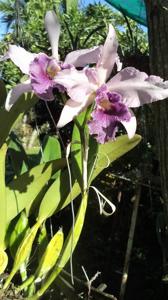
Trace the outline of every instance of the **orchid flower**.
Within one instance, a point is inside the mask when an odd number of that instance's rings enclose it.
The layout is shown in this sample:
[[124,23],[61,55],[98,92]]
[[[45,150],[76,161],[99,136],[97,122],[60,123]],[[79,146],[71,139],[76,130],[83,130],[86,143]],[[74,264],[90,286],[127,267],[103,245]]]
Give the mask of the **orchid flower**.
[[136,129],[136,119],[131,108],[138,107],[146,103],[150,103],[168,97],[168,82],[164,82],[160,77],[154,76],[149,76],[145,73],[138,70],[132,67],[128,67],[121,70],[110,80],[108,80],[115,64],[118,59],[117,50],[118,44],[114,28],[110,24],[109,31],[96,66],[95,68],[84,68],[81,72],[74,69],[65,70],[58,74],[56,79],[58,84],[61,84],[65,87],[70,98],[66,103],[63,109],[57,126],[62,127],[75,118],[80,112],[85,110],[90,104],[94,103],[94,109],[91,115],[91,120],[88,122],[90,133],[94,135],[99,143],[104,143],[109,140],[114,139],[119,123],[123,124],[130,139],[134,136]]
[[98,58],[100,51],[100,47],[94,47],[89,49],[85,49],[74,51],[68,54],[65,59],[64,63],[59,61],[58,48],[58,44],[60,32],[60,24],[57,17],[53,11],[47,11],[45,18],[45,26],[48,33],[49,39],[51,45],[52,51],[52,56],[50,57],[43,53],[36,54],[28,52],[24,48],[14,45],[10,45],[7,53],[4,57],[4,59],[10,58],[16,66],[18,66],[23,73],[28,75],[29,79],[24,82],[19,84],[10,91],[7,97],[5,108],[9,110],[17,100],[22,93],[27,92],[34,91],[36,95],[40,98],[44,100],[53,100],[54,98],[53,91],[54,87],[62,90],[61,86],[57,84],[56,77],[58,73],[62,70],[77,67],[83,67],[87,64],[94,63],[98,60]]

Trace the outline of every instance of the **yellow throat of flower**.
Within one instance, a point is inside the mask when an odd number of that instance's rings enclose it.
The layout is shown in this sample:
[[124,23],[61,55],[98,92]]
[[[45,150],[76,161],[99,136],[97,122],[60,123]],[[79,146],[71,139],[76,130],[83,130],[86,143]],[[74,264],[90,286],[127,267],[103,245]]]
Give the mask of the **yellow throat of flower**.
[[102,99],[100,103],[99,104],[100,108],[104,110],[108,110],[107,111],[112,109],[112,105],[113,107],[112,103],[109,103],[111,102],[107,99]]
[[61,69],[61,68],[55,61],[51,60],[48,65],[46,70],[48,75],[49,75],[49,77],[53,79]]

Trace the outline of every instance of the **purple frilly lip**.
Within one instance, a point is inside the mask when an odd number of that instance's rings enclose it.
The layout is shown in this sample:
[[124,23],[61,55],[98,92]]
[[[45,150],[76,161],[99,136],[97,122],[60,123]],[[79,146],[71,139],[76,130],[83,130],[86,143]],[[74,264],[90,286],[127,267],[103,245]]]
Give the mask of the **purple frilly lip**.
[[32,88],[38,97],[44,100],[49,100],[47,101],[54,100],[53,88],[57,88],[60,92],[65,92],[65,88],[59,84],[57,84],[56,77],[57,73],[65,69],[69,69],[73,67],[72,65],[59,62],[55,59],[51,57],[49,57],[45,54],[44,53],[40,53],[39,55],[35,57],[35,59],[31,62],[29,71]]
[[95,102],[96,102],[95,108],[91,115],[92,119],[88,122],[89,130],[90,134],[95,136],[96,140],[100,143],[103,144],[111,140],[115,139],[115,137],[118,127],[119,123],[123,121],[128,121],[131,119],[131,115],[128,109],[124,103],[122,101],[122,97],[119,93],[113,92],[109,92],[107,87],[104,83],[98,90],[97,89]]

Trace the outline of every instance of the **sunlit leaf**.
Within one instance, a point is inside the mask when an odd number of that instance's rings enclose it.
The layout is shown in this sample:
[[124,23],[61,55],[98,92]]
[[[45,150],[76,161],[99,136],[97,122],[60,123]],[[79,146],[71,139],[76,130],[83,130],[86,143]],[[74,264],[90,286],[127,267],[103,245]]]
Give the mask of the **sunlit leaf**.
[[60,258],[58,262],[49,276],[44,282],[42,287],[41,288],[37,293],[35,296],[39,297],[43,295],[44,293],[59,274],[64,267],[68,261],[76,246],[80,236],[83,227],[85,216],[87,205],[87,194],[85,194],[81,202],[76,218],[74,228],[71,228],[71,229],[66,239],[61,252],[60,254]]
[[7,146],[5,143],[0,149],[0,234],[0,249],[3,249],[4,247],[4,243],[6,232],[7,214],[7,202],[6,195],[5,176],[5,160],[6,156]]
[[50,136],[46,135],[43,140],[42,143],[42,154],[41,163],[44,162],[46,162],[54,160],[61,158],[61,149],[60,144],[57,138],[53,136]]
[[0,274],[2,274],[6,268],[8,263],[8,257],[5,251],[1,249],[0,250]]
[[21,211],[26,208],[27,214],[28,214],[32,205],[36,199],[38,195],[47,184],[52,175],[58,170],[62,168],[66,165],[66,159],[61,159],[51,162],[42,164],[37,166],[33,168],[28,172],[27,172],[15,179],[7,186],[6,190],[7,204],[8,208],[7,213],[7,224]]
[[21,113],[24,113],[33,106],[37,101],[38,100],[35,95],[29,93],[21,96],[18,100],[13,106],[9,112],[4,109],[6,108],[0,108],[0,118],[1,122],[0,131],[0,147],[4,143],[12,127],[17,119]]
[[16,253],[15,258],[13,265],[13,267],[5,283],[3,288],[6,289],[10,283],[10,282],[14,276],[21,266],[26,260],[30,255],[33,243],[38,230],[41,224],[40,222],[37,222],[30,230],[25,237],[18,248]]
[[28,219],[25,212],[23,211],[22,211],[16,223],[11,226],[10,231],[10,233],[8,229],[9,241],[9,243],[10,251],[12,255],[13,259],[15,257],[17,250],[20,244],[29,228]]
[[[66,168],[61,173],[60,179],[54,182],[48,190],[41,204],[42,205],[41,209],[45,215],[45,210],[50,200],[48,208],[49,215],[51,215],[55,212],[57,212],[67,206],[71,201],[71,199],[74,199],[80,194],[81,190],[77,181],[73,180],[73,186],[70,195],[70,189],[68,184],[63,183],[68,182],[69,178],[68,173]],[[114,141],[108,143],[104,145],[99,145],[98,158],[94,168],[92,171],[92,177],[91,175],[89,183],[101,173],[104,168],[108,167],[110,163],[111,163],[135,147],[141,140],[141,136],[135,135],[133,139],[129,140],[127,136],[128,135],[124,135],[119,137]],[[94,153],[93,149],[90,153],[90,159],[88,162],[89,172],[91,172],[90,167],[93,163],[96,158],[96,151]],[[90,160],[92,160],[91,162],[90,164]],[[93,145],[94,148],[94,142]],[[91,154],[92,151],[92,156]],[[40,215],[41,211],[39,214]]]
[[63,238],[64,238],[62,229],[60,229],[53,237],[47,246],[45,251],[39,263],[39,265],[37,270],[35,273],[35,277],[38,278],[44,278],[42,277],[46,274],[53,268],[57,261],[59,256],[62,249],[63,243]]
[[99,174],[106,168],[114,161],[128,152],[132,149],[137,145],[138,145],[141,140],[141,136],[139,135],[135,135],[132,139],[128,139],[128,136],[126,135],[122,135],[118,137],[117,137],[115,141],[107,142],[109,143],[99,145],[97,157],[97,161],[94,169],[92,178],[90,179],[92,180],[97,177],[98,173]]
[[30,168],[28,158],[24,149],[21,143],[16,135],[12,132],[11,131],[10,138],[8,144],[8,154],[10,158],[11,164],[16,175],[18,176],[26,172]]

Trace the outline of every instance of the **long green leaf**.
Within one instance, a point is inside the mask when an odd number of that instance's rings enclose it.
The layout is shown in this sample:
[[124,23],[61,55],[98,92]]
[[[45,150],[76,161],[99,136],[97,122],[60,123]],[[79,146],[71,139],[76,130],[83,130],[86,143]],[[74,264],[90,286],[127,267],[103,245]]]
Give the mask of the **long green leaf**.
[[135,135],[132,139],[128,139],[128,137],[127,135],[123,135],[118,137],[117,137],[115,141],[107,142],[109,143],[99,145],[98,153],[98,157],[94,170],[93,175],[91,179],[92,180],[98,176],[104,169],[105,168],[111,163],[131,150],[137,145],[138,145],[141,140],[141,136],[139,135]]
[[[61,171],[61,175],[51,186],[48,190],[43,199],[39,211],[39,218],[45,219],[46,218],[57,212],[65,207],[70,203],[71,199],[74,199],[80,194],[81,190],[77,181],[73,180],[73,186],[70,195],[70,190],[69,185],[64,183],[69,182],[69,177],[67,169]],[[135,147],[141,140],[141,136],[135,135],[133,139],[129,140],[127,136],[128,135],[124,135],[119,137],[114,141],[108,143],[104,145],[99,145],[98,157],[97,162],[91,176],[90,183],[99,174],[100,174],[103,169],[107,167],[107,165],[111,163]],[[96,151],[90,149],[90,153],[88,165],[89,167],[89,172],[91,172],[90,168],[92,160],[92,164],[95,161]],[[91,146],[95,147],[95,143],[90,143],[90,148]]]
[[1,147],[0,152],[0,233],[1,231],[0,238],[0,249],[4,248],[4,241],[6,233],[6,228],[7,210],[6,192],[5,179],[5,159],[6,157],[7,145],[5,144]]
[[17,176],[21,175],[22,174],[30,169],[28,158],[26,153],[21,143],[18,138],[14,133],[15,132],[11,132],[10,137],[8,144],[8,154],[10,157],[11,164],[13,168],[13,170]]
[[16,179],[11,182],[6,189],[7,204],[8,208],[7,213],[7,224],[21,211],[26,208],[28,214],[33,203],[38,195],[47,184],[52,175],[58,170],[62,168],[66,165],[66,159],[60,159],[55,161],[36,166],[29,171],[20,176]]
[[61,149],[60,144],[57,138],[53,136],[50,136],[46,135],[43,140],[42,145],[42,154],[41,163],[44,162],[46,162],[54,160],[61,158]]
[[38,299],[38,297],[41,297],[48,288],[56,278],[64,267],[68,261],[76,246],[80,236],[83,227],[85,216],[87,205],[87,199],[88,195],[86,194],[85,194],[82,199],[76,218],[76,219],[74,227],[73,229],[72,227],[66,239],[65,244],[64,244],[61,252],[59,261],[58,262],[49,276],[41,288],[34,297],[30,298],[31,300]]
[[35,95],[29,93],[21,96],[18,100],[8,113],[3,106],[0,110],[0,118],[1,122],[0,131],[0,147],[4,143],[13,125],[21,113],[25,113],[30,107],[34,106],[34,105],[37,101],[38,100]]
[[8,228],[9,241],[9,245],[11,254],[13,258],[14,258],[18,248],[25,235],[29,228],[28,219],[25,212],[23,211],[22,211],[17,220],[17,222],[15,222],[14,226],[11,226],[10,231]]

